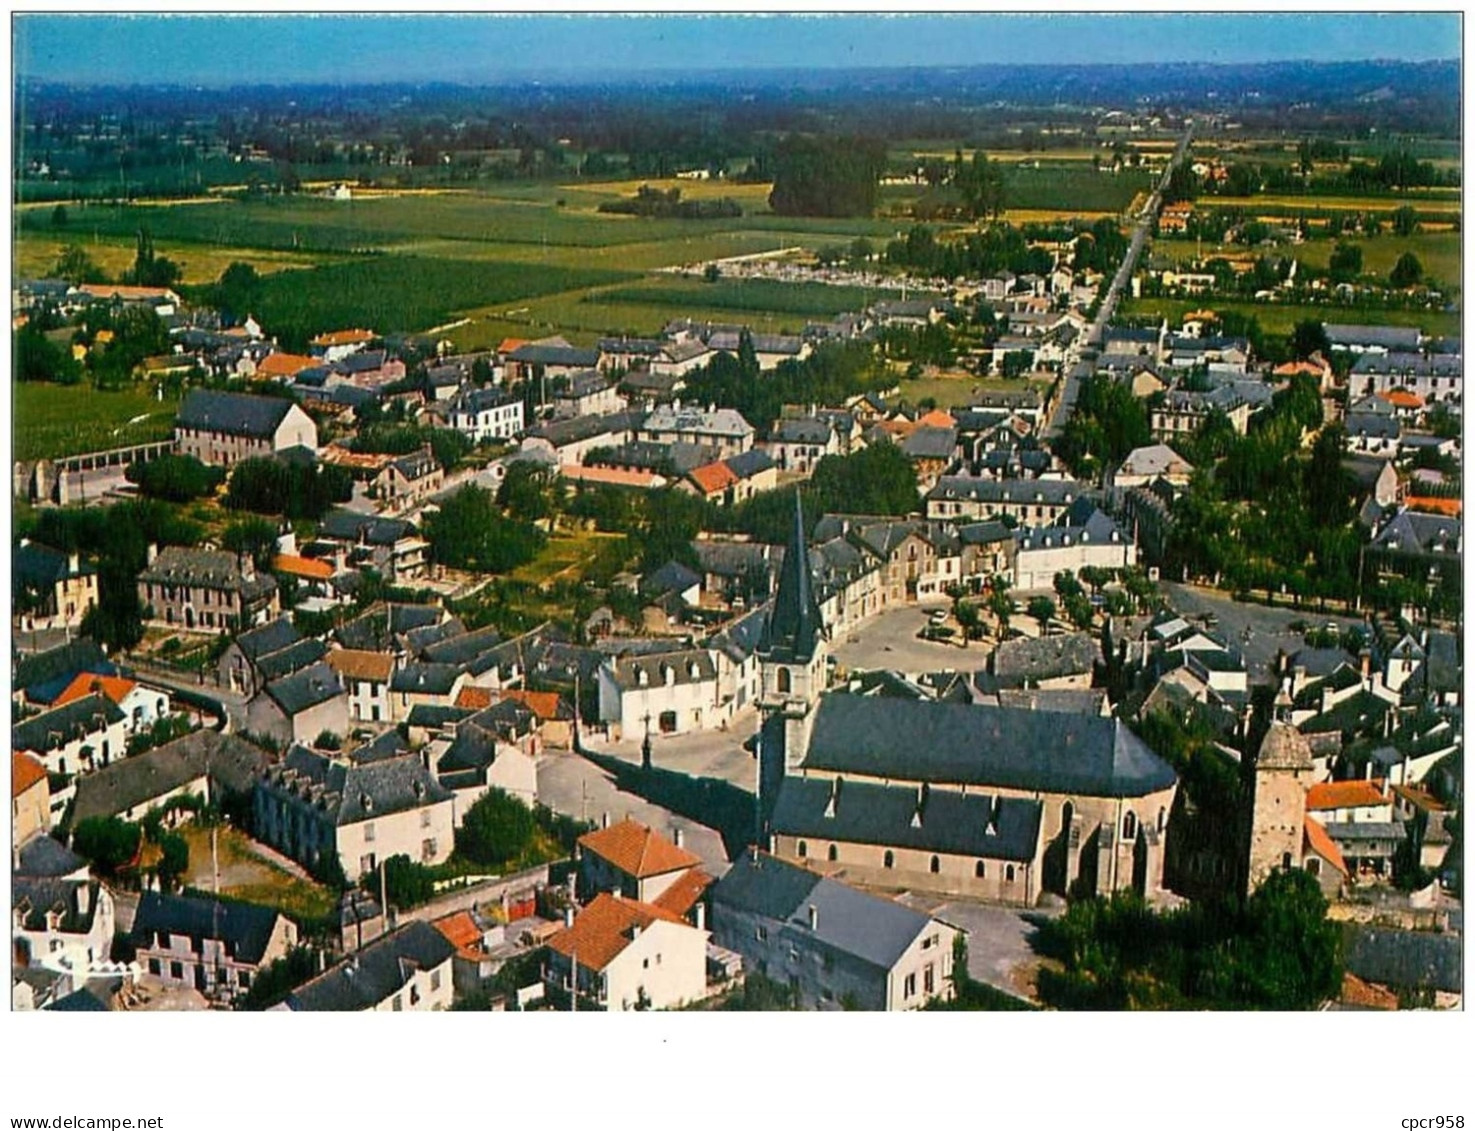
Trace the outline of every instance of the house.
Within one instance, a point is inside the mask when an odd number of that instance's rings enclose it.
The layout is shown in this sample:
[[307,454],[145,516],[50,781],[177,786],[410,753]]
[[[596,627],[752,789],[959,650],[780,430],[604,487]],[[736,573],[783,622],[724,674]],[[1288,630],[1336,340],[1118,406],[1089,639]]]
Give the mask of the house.
[[305,667],[269,681],[263,686],[263,692],[248,703],[248,720],[254,732],[271,736],[283,741],[312,742],[324,731],[341,736],[348,730],[348,699],[345,688],[336,671],[326,662],[320,659]]
[[1346,324],[1323,323],[1323,328],[1333,351],[1343,351],[1358,354],[1413,354],[1418,352],[1421,338],[1420,330],[1413,327],[1354,325]]
[[453,846],[452,795],[433,776],[419,753],[408,753],[365,763],[351,763],[294,744],[280,764],[271,767],[257,780],[254,797],[255,831],[262,840],[310,868],[327,867],[335,858],[351,883],[375,869],[381,861],[402,854],[419,863],[434,865],[448,860]]
[[1401,424],[1391,412],[1356,412],[1348,411],[1343,421],[1346,436],[1345,449],[1349,454],[1373,457],[1391,461],[1398,456],[1402,434]]
[[216,675],[222,686],[251,698],[262,688],[269,679],[279,678],[320,659],[326,649],[316,641],[308,642],[308,649],[301,649],[305,641],[289,618],[281,617],[233,637],[217,662]]
[[244,459],[268,457],[291,448],[303,448],[316,452],[318,445],[317,427],[311,418],[289,398],[263,397],[199,389],[187,393],[176,418],[175,441],[179,454],[195,456],[204,463],[228,468]]
[[1073,505],[1085,489],[1082,484],[1069,480],[989,479],[965,476],[942,476],[925,495],[926,517],[930,519],[973,520],[1012,518],[1017,522],[1042,525],[1054,522]]
[[23,876],[13,873],[11,887],[12,923],[12,954],[16,968],[38,968],[71,975],[77,985],[108,968],[116,925],[116,910],[113,897],[104,885],[85,877],[80,879]]
[[127,717],[105,694],[92,693],[24,719],[12,726],[12,751],[31,754],[43,763],[48,773],[59,775],[87,774],[124,757],[128,732]]
[[624,401],[618,390],[618,382],[598,369],[588,369],[553,382],[553,407],[555,416],[563,418],[614,413],[623,409]]
[[1193,436],[1215,413],[1223,413],[1236,433],[1243,436],[1247,433],[1250,410],[1250,404],[1233,388],[1221,386],[1209,392],[1172,390],[1162,394],[1160,401],[1150,407],[1150,428],[1153,435],[1160,440],[1170,441],[1179,436]]
[[376,340],[377,335],[368,329],[354,329],[334,331],[318,334],[308,343],[312,357],[330,363],[349,357],[364,349]]
[[677,402],[672,405],[658,407],[647,416],[640,427],[640,438],[655,443],[676,443],[681,442],[711,446],[716,449],[720,459],[749,450],[753,445],[754,429],[736,410],[723,408],[706,411],[683,407]]
[[998,689],[1085,689],[1090,687],[1096,666],[1102,659],[1100,642],[1088,632],[1076,632],[1059,635],[1001,641],[989,658],[989,672]]
[[706,997],[706,950],[709,933],[654,905],[602,892],[549,940],[543,983],[556,994],[578,995],[578,1007],[618,1011],[678,1008]]
[[777,467],[766,451],[755,448],[748,451],[732,455],[723,461],[728,470],[735,478],[724,496],[730,504],[742,503],[756,494],[775,488],[777,484]]
[[1165,444],[1155,444],[1134,449],[1111,474],[1110,485],[1118,489],[1142,486],[1160,478],[1176,486],[1187,486],[1194,470],[1193,466]]
[[432,452],[430,446],[426,445],[418,451],[393,459],[375,479],[371,489],[372,496],[393,506],[406,507],[424,501],[441,490],[445,479],[444,470]]
[[258,573],[250,555],[172,545],[154,555],[137,579],[138,597],[150,622],[188,630],[210,632],[241,631],[275,617],[281,612],[276,579],[269,574]]
[[263,968],[286,956],[299,940],[296,925],[273,908],[235,901],[164,894],[153,891],[142,892],[130,931],[138,965],[165,985],[192,987],[217,1002],[230,1002],[244,995]]
[[127,821],[137,821],[152,810],[161,809],[177,798],[195,797],[218,806],[232,798],[251,795],[256,776],[268,762],[268,755],[260,748],[236,736],[201,729],[147,751],[118,761],[78,781],[72,825],[91,817],[119,817]]
[[294,354],[278,350],[272,350],[256,364],[252,376],[258,380],[270,380],[285,384],[291,382],[308,370],[313,368],[319,364],[318,359],[308,356]]
[[64,553],[22,537],[12,551],[12,597],[13,627],[23,631],[78,627],[89,610],[96,606],[98,599],[98,576],[95,567],[83,564],[78,553]]
[[1354,363],[1348,377],[1348,396],[1352,399],[1373,395],[1386,395],[1398,392],[1418,398],[1420,406],[1440,403],[1450,405],[1457,411],[1462,400],[1463,384],[1463,358],[1458,355],[1426,355],[1416,352],[1391,352],[1383,354],[1364,352]]
[[1116,570],[1128,568],[1137,563],[1137,548],[1130,535],[1123,532],[1115,521],[1088,499],[1082,498],[1052,526],[1019,527],[1015,533],[1017,545],[1014,566],[1014,588],[1024,591],[1052,589],[1055,575],[1067,570],[1077,575],[1088,566]]
[[515,384],[520,381],[538,382],[546,378],[569,377],[578,372],[598,367],[600,360],[600,350],[572,347],[561,338],[522,344],[506,355],[508,381]]
[[430,924],[417,920],[406,924],[360,948],[323,973],[294,990],[285,1001],[285,1008],[293,1012],[446,1011],[453,1002],[453,959],[456,947]]
[[49,831],[52,826],[51,797],[48,775],[44,764],[33,756],[13,750],[11,779],[12,799],[12,849],[16,850],[34,838]]
[[390,682],[395,670],[395,657],[390,653],[345,649],[333,649],[327,653],[326,662],[338,675],[348,694],[348,713],[353,722],[388,723],[395,717],[390,696]]
[[451,428],[470,438],[476,444],[512,439],[524,430],[524,401],[522,397],[498,388],[466,389],[454,397],[449,404],[448,422]]
[[[679,827],[670,841],[640,822],[626,819],[580,837],[577,846],[580,895],[587,899],[601,892],[660,906],[677,915],[685,916],[697,902],[695,897],[712,881],[700,868],[701,860],[682,846],[682,835]],[[698,882],[691,884],[693,872]]]
[[830,421],[814,417],[782,418],[775,425],[764,447],[780,470],[811,474],[819,460],[828,455],[840,454],[842,447],[841,437]]
[[556,458],[562,469],[582,464],[587,454],[597,448],[612,448],[634,441],[644,415],[638,411],[596,416],[586,416],[565,420],[557,420],[528,429],[520,445],[521,453],[544,452]]
[[133,680],[121,677],[79,673],[53,702],[53,706],[59,707],[97,693],[103,694],[124,713],[127,733],[131,735],[149,727],[170,714],[170,693],[164,689],[146,687]]
[[652,734],[672,734],[721,726],[728,716],[720,699],[718,673],[713,654],[705,649],[692,649],[652,655],[611,656],[598,670],[599,720],[627,737]]
[[373,568],[393,583],[400,584],[424,577],[428,570],[429,543],[420,537],[414,524],[406,520],[335,508],[324,517],[318,528],[317,540],[333,548],[341,548],[347,552],[347,563],[356,569]]
[[742,956],[745,969],[794,987],[803,1006],[820,1009],[908,1010],[922,1008],[930,1001],[950,999],[953,993],[952,964],[958,929],[896,902],[866,893],[756,850],[744,856],[710,891],[713,942]]
[[[531,737],[537,726],[536,714],[523,703],[504,698],[480,708],[457,707],[461,714],[449,741],[432,742],[426,752],[433,759],[440,783],[454,794],[453,827],[460,827],[467,810],[488,791],[495,788],[532,806],[537,800],[536,740]],[[457,701],[465,704],[467,695],[484,689],[466,687]]]

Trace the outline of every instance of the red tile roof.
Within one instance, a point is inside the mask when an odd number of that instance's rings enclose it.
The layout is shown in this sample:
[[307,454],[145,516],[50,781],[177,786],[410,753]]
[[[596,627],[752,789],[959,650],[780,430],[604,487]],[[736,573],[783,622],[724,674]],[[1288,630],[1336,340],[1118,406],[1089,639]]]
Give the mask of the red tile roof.
[[655,905],[673,914],[684,918],[701,898],[706,889],[713,883],[712,878],[699,868],[692,868],[676,879],[669,888],[651,902]]
[[1312,817],[1306,817],[1304,824],[1304,845],[1324,859],[1344,875],[1348,875],[1348,869],[1342,854],[1322,825]]
[[501,693],[502,699],[516,701],[528,707],[541,720],[546,721],[558,718],[559,696],[557,692],[540,692],[524,690],[508,690]]
[[575,917],[573,925],[565,928],[548,940],[549,947],[561,954],[575,958],[582,968],[603,971],[633,940],[636,928],[643,930],[658,920],[686,925],[680,917],[653,905],[602,892]]
[[324,347],[371,342],[376,336],[372,331],[361,329],[350,329],[323,333],[312,339],[311,345]]
[[579,465],[565,465],[560,470],[560,474],[570,481],[640,488],[650,488],[658,486],[664,482],[662,477],[653,472],[636,469],[590,467]]
[[495,697],[492,689],[475,686],[464,686],[459,693],[455,701],[455,706],[462,709],[473,710],[482,710],[492,705]]
[[1459,517],[1462,512],[1462,503],[1460,499],[1455,498],[1424,496],[1410,496],[1406,501],[1410,509],[1422,512],[1439,514],[1450,517]]
[[295,555],[279,554],[273,558],[272,567],[274,571],[286,573],[295,576],[316,580],[328,580],[334,575],[333,563],[319,559],[311,559]]
[[259,362],[256,369],[256,376],[261,378],[280,377],[293,377],[302,370],[320,364],[315,358],[282,352],[273,352]]
[[1368,780],[1357,779],[1352,780],[1318,783],[1311,786],[1307,795],[1307,810],[1327,810],[1356,807],[1381,805],[1387,803],[1381,779]]
[[84,672],[78,674],[54,700],[52,706],[61,706],[100,691],[114,704],[119,704],[137,685],[135,681],[121,677],[96,675]]
[[723,491],[729,486],[738,482],[739,478],[723,460],[692,469],[688,474],[688,478],[706,495],[714,495]]
[[1357,1006],[1369,1009],[1398,1010],[1398,997],[1393,991],[1368,983],[1348,972],[1344,972],[1341,1002],[1346,1005]]
[[27,754],[16,752],[12,752],[12,798],[18,797],[37,784],[47,778],[47,772],[43,764],[37,759]]
[[955,426],[956,422],[955,418],[945,411],[940,409],[934,409],[919,418],[916,423],[918,427],[927,427],[950,428]]
[[474,961],[478,961],[486,956],[482,932],[477,926],[469,911],[459,911],[435,920],[431,923],[457,950],[459,956]]
[[609,827],[587,834],[577,841],[585,851],[592,852],[628,875],[641,879],[699,865],[701,860],[693,854],[679,847],[641,823],[627,819]]
[[1394,389],[1378,394],[1382,399],[1396,407],[1403,408],[1418,409],[1423,407],[1424,403],[1423,399],[1417,394],[1405,389]]

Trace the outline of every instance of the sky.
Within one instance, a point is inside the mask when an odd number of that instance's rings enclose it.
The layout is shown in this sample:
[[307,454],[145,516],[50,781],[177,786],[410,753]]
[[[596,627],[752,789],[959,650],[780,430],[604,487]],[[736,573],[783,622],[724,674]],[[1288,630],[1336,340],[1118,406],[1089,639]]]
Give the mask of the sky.
[[622,74],[777,67],[932,66],[1014,63],[1254,62],[1287,60],[1450,59],[1459,56],[1459,14],[1028,14],[882,15],[430,15],[15,15],[13,68],[17,78],[96,84],[170,83],[212,86],[244,84],[411,82],[489,83],[538,77],[616,79]]

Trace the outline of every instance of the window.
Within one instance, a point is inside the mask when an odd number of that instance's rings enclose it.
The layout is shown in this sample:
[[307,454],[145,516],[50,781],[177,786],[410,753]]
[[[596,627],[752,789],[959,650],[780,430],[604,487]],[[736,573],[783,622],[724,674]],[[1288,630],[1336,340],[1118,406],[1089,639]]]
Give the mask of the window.
[[982,879],[986,877],[986,863],[982,860],[977,860],[975,864],[975,878]]
[[940,860],[937,855],[933,855],[930,860],[929,869],[932,874],[938,874],[940,871]]
[[1316,857],[1311,857],[1306,862],[1306,869],[1308,873],[1314,876],[1319,876],[1321,871],[1321,860]]
[[910,999],[916,995],[916,974],[912,973],[905,976],[903,993],[904,999]]
[[767,941],[768,934],[766,926],[761,925],[756,926],[756,939],[761,942]]
[[365,823],[363,838],[365,842],[373,842],[376,838],[375,824],[372,822]]
[[148,961],[148,970],[151,975],[158,976],[161,974],[161,963],[159,959],[151,957]]
[[1015,866],[1012,864],[1006,866],[1005,875],[1005,881],[1012,884],[1015,880]]
[[1124,816],[1122,830],[1123,839],[1129,842],[1135,840],[1137,833],[1137,824],[1135,815],[1132,811],[1128,811]]
[[827,851],[827,858],[830,862],[834,862],[838,860],[838,850],[836,844],[830,844]]
[[1282,867],[1288,869],[1293,866],[1293,860],[1292,853],[1288,852],[1284,852],[1282,858]]
[[884,855],[883,862],[883,867],[887,869],[893,868],[894,864],[894,854],[891,850],[887,850]]
[[780,694],[790,694],[792,683],[790,671],[786,668],[781,667],[778,672],[777,677],[777,689]]
[[431,824],[431,812],[427,809],[423,809],[420,814],[420,828],[429,828]]
[[175,980],[183,980],[184,974],[182,962],[172,961],[170,964],[170,976]]
[[441,971],[437,969],[431,972],[430,979],[430,988],[432,992],[439,991],[441,984]]
[[800,840],[797,845],[797,854],[800,859],[804,859],[807,858],[807,842]]
[[934,965],[929,962],[924,968],[924,977],[923,981],[924,989],[924,993],[930,996],[935,993],[935,984]]
[[647,957],[642,960],[642,969],[649,969],[650,963],[649,957]]
[[392,1011],[403,1011],[403,1004],[401,995],[396,994],[392,1000]]
[[437,853],[438,845],[436,839],[431,838],[422,841],[422,860],[427,861],[433,860]]

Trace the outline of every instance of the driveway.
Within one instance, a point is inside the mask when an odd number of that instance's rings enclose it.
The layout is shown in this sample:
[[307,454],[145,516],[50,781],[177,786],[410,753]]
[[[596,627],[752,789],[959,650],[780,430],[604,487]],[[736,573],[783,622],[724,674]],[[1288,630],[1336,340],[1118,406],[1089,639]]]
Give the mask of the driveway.
[[968,972],[973,979],[1022,997],[1034,998],[1036,973],[1041,960],[1030,944],[1037,928],[1025,915],[1033,919],[1060,914],[1058,910],[1029,910],[964,901],[945,902],[938,898],[913,893],[902,897],[902,902],[968,932]]
[[598,825],[606,814],[611,824],[630,816],[670,838],[674,829],[681,829],[684,847],[700,857],[706,870],[715,877],[723,875],[730,865],[721,837],[711,828],[679,816],[636,795],[618,790],[607,773],[579,755],[571,752],[554,751],[541,754],[537,762],[538,801],[557,812]]
[[[700,777],[716,778],[750,791],[755,788],[756,763],[752,754],[742,746],[758,732],[759,718],[756,708],[748,707],[738,712],[725,729],[696,731],[673,735],[652,734],[651,739],[652,766]],[[615,743],[602,743],[594,738],[584,738],[584,743],[593,752],[614,757],[638,766],[642,759],[643,737],[631,737]]]
[[831,642],[831,651],[840,666],[852,670],[896,670],[913,674],[946,670],[975,671],[985,666],[989,645],[975,640],[965,649],[956,644],[921,640],[917,636],[933,612],[949,605],[935,603],[931,605],[911,606],[888,610],[871,619],[847,636],[839,636]]
[[1279,649],[1291,653],[1306,647],[1302,634],[1289,628],[1290,623],[1300,621],[1310,628],[1334,623],[1341,630],[1366,627],[1363,620],[1338,615],[1317,613],[1313,609],[1265,606],[1235,601],[1223,592],[1196,586],[1164,581],[1161,587],[1171,607],[1186,617],[1195,618],[1210,612],[1218,617],[1218,624],[1212,631],[1243,653],[1251,678],[1262,679],[1268,675],[1271,663]]

